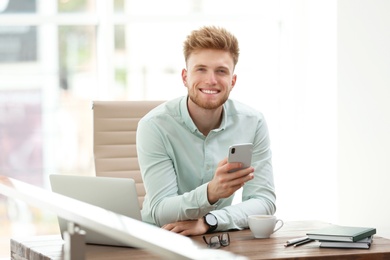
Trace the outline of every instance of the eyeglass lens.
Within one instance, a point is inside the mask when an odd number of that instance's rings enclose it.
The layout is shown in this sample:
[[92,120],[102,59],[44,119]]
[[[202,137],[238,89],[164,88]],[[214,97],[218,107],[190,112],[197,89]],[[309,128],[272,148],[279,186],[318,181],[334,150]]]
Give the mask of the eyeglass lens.
[[210,238],[209,247],[212,248],[219,248],[221,245],[220,240],[218,236],[214,236]]
[[223,233],[220,237],[220,244],[223,246],[228,246],[230,243],[230,238],[228,233]]

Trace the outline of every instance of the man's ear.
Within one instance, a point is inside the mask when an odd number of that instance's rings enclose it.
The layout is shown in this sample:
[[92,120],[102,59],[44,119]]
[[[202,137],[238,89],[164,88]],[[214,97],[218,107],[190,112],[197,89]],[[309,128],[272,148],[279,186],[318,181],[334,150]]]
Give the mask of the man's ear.
[[231,90],[232,90],[236,83],[237,77],[237,76],[235,73],[232,78],[231,85]]
[[184,67],[182,70],[181,77],[182,75],[182,79],[184,86],[188,87],[187,86],[187,71]]

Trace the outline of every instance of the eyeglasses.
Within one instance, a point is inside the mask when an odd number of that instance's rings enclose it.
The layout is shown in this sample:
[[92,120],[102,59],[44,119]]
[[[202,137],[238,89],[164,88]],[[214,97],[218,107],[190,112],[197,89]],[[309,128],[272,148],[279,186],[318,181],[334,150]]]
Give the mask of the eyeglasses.
[[208,242],[205,236],[203,236],[203,239],[208,246],[208,248],[218,249],[219,248],[222,246],[228,246],[230,243],[230,238],[229,233],[224,233],[220,235],[216,235],[209,238],[209,240]]

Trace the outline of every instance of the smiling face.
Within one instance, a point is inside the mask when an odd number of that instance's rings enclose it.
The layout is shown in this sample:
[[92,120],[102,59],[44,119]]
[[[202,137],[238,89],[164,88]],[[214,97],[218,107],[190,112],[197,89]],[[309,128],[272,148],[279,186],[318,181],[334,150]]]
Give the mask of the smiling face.
[[193,103],[197,106],[204,109],[216,109],[222,106],[228,98],[230,93],[236,82],[236,75],[233,74],[234,70],[234,62],[229,52],[220,50],[208,49],[202,49],[194,52],[190,55],[187,61],[187,69],[183,69],[182,74],[182,78],[184,85],[188,88],[189,102]]

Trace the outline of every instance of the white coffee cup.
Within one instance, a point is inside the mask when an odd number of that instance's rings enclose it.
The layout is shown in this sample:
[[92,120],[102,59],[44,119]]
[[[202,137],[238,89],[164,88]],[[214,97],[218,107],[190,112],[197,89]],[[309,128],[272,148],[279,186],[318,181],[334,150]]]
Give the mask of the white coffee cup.
[[[277,219],[276,216],[270,215],[252,215],[248,217],[248,219],[249,227],[255,238],[269,238],[271,234],[272,234],[281,228],[284,224],[284,223],[281,219]],[[279,223],[278,225],[276,224]]]

